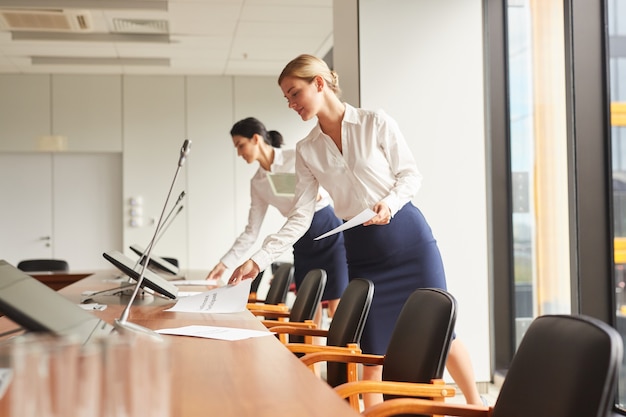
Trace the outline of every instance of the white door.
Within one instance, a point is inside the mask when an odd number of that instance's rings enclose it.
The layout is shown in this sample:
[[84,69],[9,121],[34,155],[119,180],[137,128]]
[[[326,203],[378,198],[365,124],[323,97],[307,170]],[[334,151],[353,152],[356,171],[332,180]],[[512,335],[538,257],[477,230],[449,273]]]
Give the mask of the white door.
[[0,258],[16,266],[20,260],[28,258],[49,258],[54,256],[53,249],[54,240],[51,209],[52,197],[51,154],[41,154],[2,153],[0,157]]
[[103,252],[122,249],[122,170],[121,153],[95,153],[83,154],[61,153],[54,155],[52,169],[54,180],[54,189],[52,206],[54,231],[54,252],[57,257],[67,260],[71,270],[82,270],[86,271],[111,268],[111,264],[102,257]]
[[120,250],[122,245],[121,154],[47,154],[1,153],[0,161],[0,257],[15,265],[22,259],[33,258],[58,258],[67,260],[72,271],[89,271],[111,267],[102,256],[103,252],[115,249]]

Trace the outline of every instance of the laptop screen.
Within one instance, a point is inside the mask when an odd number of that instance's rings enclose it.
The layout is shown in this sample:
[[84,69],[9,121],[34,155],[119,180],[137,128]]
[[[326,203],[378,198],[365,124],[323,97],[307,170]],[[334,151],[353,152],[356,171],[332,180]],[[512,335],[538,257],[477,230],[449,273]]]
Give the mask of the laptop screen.
[[50,332],[60,335],[77,335],[84,344],[95,336],[108,335],[114,327],[70,301],[62,295],[4,260],[0,260],[0,311],[13,321],[28,331]]
[[[103,252],[103,257],[113,264],[117,268],[132,279],[138,281],[143,265],[138,265],[125,255],[118,251]],[[178,288],[163,278],[146,268],[141,286],[145,286],[160,294],[172,299],[176,299],[178,292]]]
[[[151,253],[148,266],[156,270],[170,274],[175,275],[179,274],[179,268],[175,265],[165,259],[155,255]],[[130,245],[131,250],[141,257],[145,254],[145,249],[137,244]]]

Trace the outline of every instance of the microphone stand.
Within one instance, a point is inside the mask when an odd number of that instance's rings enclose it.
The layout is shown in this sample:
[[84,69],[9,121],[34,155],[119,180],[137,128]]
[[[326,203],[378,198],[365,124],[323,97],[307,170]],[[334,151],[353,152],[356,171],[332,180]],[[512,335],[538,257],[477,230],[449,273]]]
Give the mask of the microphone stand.
[[180,194],[177,200],[161,225],[160,230],[158,228],[159,236],[155,240],[151,241],[149,245],[143,252],[139,258],[136,262],[133,268],[134,269],[142,262],[144,262],[147,253],[152,243],[155,245],[160,240],[164,233],[175,218],[179,214],[183,207],[182,205],[175,214],[169,223],[167,223],[175,209],[182,200],[185,195],[184,189]]
[[[125,295],[131,295],[134,289],[130,289],[135,285],[131,283],[131,278],[127,277],[119,287],[90,293],[82,294],[80,303],[84,303],[100,296]],[[179,208],[171,219],[169,223],[165,224],[176,206],[181,200],[185,193],[184,190],[180,195],[177,202],[175,204],[163,223],[158,238],[154,241],[155,246],[164,234],[166,230],[171,224],[176,217],[182,210],[184,206],[180,206]],[[147,249],[144,249],[142,254],[133,266],[134,271],[139,264],[145,260]],[[120,278],[125,276],[121,273]],[[161,294],[154,294],[157,295]]]
[[118,331],[122,332],[127,330],[147,334],[161,339],[161,335],[151,330],[137,324],[128,321],[131,307],[141,287],[145,273],[157,235],[161,226],[168,202],[179,172],[184,163],[186,158],[189,153],[191,144],[191,140],[185,140],[181,150],[178,165],[162,211],[153,236],[148,246],[147,250],[146,259],[142,266],[141,271],[136,283],[135,288],[128,302],[119,319],[115,319],[114,326]]
[[169,223],[163,225],[159,234],[155,242],[155,245],[162,238],[165,232],[173,222],[177,216],[182,210],[185,207],[181,205],[169,222]]

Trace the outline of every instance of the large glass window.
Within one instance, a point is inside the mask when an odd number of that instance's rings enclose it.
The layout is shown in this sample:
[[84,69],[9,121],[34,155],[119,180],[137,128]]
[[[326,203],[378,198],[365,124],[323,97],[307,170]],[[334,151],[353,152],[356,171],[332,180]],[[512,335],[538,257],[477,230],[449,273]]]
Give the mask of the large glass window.
[[514,257],[514,305],[517,345],[533,318],[542,314],[570,313],[569,221],[568,216],[567,150],[563,5],[563,0],[508,0],[508,48],[511,161]]
[[[613,220],[615,278],[616,310],[616,326],[624,338],[626,334],[626,0],[607,0],[607,9],[609,40],[609,55],[611,130],[612,163],[613,179]],[[622,365],[619,381],[618,406],[622,409],[626,409],[626,371]]]

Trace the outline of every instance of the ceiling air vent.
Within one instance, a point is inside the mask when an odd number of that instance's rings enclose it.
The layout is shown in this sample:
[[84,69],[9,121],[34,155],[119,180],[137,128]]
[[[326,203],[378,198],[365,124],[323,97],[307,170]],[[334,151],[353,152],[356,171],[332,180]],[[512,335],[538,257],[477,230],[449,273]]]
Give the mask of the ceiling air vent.
[[88,11],[74,10],[36,10],[30,9],[26,10],[16,9],[0,9],[0,29],[11,31],[35,31],[58,32],[84,32],[93,30],[93,25],[91,17]]
[[138,19],[134,19],[116,18],[112,20],[113,26],[112,33],[139,34],[168,34],[169,30],[168,20]]

